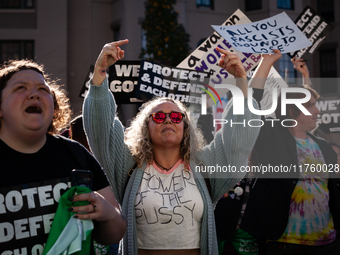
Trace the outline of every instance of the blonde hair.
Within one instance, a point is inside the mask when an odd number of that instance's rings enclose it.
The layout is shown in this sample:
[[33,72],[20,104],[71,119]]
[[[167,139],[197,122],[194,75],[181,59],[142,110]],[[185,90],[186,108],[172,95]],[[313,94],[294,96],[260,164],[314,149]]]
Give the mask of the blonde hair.
[[204,140],[201,131],[194,126],[190,121],[190,117],[186,108],[181,102],[169,98],[161,97],[163,98],[156,97],[142,105],[138,114],[131,123],[130,127],[126,129],[125,136],[125,141],[129,148],[138,166],[141,166],[144,161],[151,163],[153,162],[153,147],[149,132],[148,125],[149,117],[155,107],[160,104],[166,102],[170,102],[176,105],[186,115],[183,119],[184,124],[183,137],[180,146],[180,153],[185,165],[189,164],[190,160],[190,155],[193,156],[204,146]]

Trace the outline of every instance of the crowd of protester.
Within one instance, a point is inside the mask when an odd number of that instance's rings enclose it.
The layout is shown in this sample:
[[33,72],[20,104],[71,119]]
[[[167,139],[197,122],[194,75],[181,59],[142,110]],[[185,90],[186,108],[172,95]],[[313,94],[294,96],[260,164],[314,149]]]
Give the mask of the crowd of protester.
[[[238,125],[234,126],[225,125],[205,142],[201,131],[193,122],[187,109],[183,103],[165,97],[155,98],[143,104],[138,113],[126,130],[117,116],[115,99],[109,89],[107,69],[125,56],[121,48],[128,40],[104,44],[95,64],[89,90],[84,102],[82,115],[70,121],[71,111],[64,91],[45,74],[43,66],[28,60],[11,61],[1,67],[0,74],[0,159],[2,163],[0,174],[1,203],[0,243],[0,254],[10,254],[16,250],[24,254],[62,254],[78,249],[79,254],[100,254],[98,246],[103,245],[108,254],[151,255],[214,254],[339,254],[340,206],[339,182],[336,173],[310,171],[309,165],[340,165],[340,147],[312,134],[319,111],[315,105],[320,96],[312,87],[308,67],[302,59],[292,58],[292,65],[303,77],[303,87],[312,94],[310,100],[302,105],[312,114],[305,115],[294,105],[286,105],[287,116],[281,116],[280,96],[275,114],[278,120],[287,118],[295,121],[296,125],[285,127],[262,117],[264,125],[256,127]],[[281,56],[279,49],[261,57],[261,61],[248,85],[246,72],[237,54],[220,48],[215,49],[222,55],[218,65],[234,76],[236,85],[246,97],[252,97],[253,108],[259,109],[264,90],[265,82],[271,68]],[[194,169],[213,165],[252,166],[266,165],[292,166],[299,170],[284,178],[275,178],[269,173],[259,177],[257,173],[231,172],[227,174],[218,172],[207,175]],[[71,172],[75,169],[92,171],[93,190],[74,189],[74,193],[68,196],[72,183]],[[233,98],[229,99],[222,118],[235,122],[262,119],[250,111],[246,99],[244,105],[244,115],[233,115]],[[70,239],[73,219],[77,234],[83,243],[75,249],[74,242],[63,242]],[[301,99],[301,93],[289,93],[288,99]],[[86,234],[89,228],[92,232],[88,244]],[[254,95],[248,95],[248,86],[254,89]],[[51,237],[53,233],[60,233],[60,237]],[[62,218],[66,218],[65,224],[60,224]]]

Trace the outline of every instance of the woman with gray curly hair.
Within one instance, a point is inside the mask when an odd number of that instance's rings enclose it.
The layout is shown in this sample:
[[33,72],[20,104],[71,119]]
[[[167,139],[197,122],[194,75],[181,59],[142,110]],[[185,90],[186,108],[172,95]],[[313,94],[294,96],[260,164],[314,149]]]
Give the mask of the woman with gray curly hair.
[[181,139],[179,155],[187,165],[190,161],[190,155],[195,155],[195,153],[203,147],[204,143],[203,136],[190,121],[190,117],[185,106],[181,102],[169,98],[159,97],[155,97],[155,98],[143,104],[139,112],[132,122],[130,126],[125,133],[125,141],[129,148],[138,166],[141,166],[144,161],[152,163],[151,162],[155,161],[154,152],[154,145],[151,138],[152,135],[149,131],[149,124],[150,114],[157,105],[168,102],[175,105],[179,108],[181,113],[185,116],[182,120],[184,125],[183,130],[183,139]]
[[[125,132],[121,123],[115,115],[116,107],[114,98],[108,87],[108,80],[106,76],[106,69],[124,56],[124,51],[119,47],[129,42],[123,40],[106,44],[97,58],[89,92],[85,100],[83,109],[84,125],[92,151],[103,166],[116,197],[127,217],[128,227],[120,246],[120,252],[124,254],[164,254],[168,255],[195,254],[218,254],[213,208],[218,199],[237,183],[245,174],[238,171],[233,172],[211,171],[206,181],[200,172],[204,169],[218,169],[223,167],[232,166],[237,169],[247,164],[247,158],[257,138],[259,128],[240,125],[232,126],[224,125],[209,145],[202,147],[202,136],[190,122],[190,116],[182,103],[168,98],[156,98],[144,104],[129,128]],[[247,80],[245,70],[237,54],[216,48],[222,55],[219,65],[236,77],[236,84],[247,97]],[[232,103],[228,103],[222,117],[236,123],[259,118],[249,111],[247,104],[245,104],[245,115],[232,115]]]

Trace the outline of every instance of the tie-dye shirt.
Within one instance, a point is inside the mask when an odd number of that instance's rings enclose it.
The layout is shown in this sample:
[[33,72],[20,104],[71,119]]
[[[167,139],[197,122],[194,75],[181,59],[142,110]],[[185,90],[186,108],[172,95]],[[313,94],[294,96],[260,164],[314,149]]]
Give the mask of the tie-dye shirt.
[[[299,166],[303,166],[300,173],[300,178],[292,194],[290,207],[288,224],[284,233],[278,241],[305,245],[324,245],[330,243],[335,239],[336,235],[332,216],[330,212],[329,203],[329,191],[327,186],[328,182],[328,173],[317,172],[316,164],[325,164],[325,161],[321,151],[317,143],[312,139],[309,136],[308,139],[300,139],[296,138],[298,160]],[[309,166],[307,170],[305,164]]]

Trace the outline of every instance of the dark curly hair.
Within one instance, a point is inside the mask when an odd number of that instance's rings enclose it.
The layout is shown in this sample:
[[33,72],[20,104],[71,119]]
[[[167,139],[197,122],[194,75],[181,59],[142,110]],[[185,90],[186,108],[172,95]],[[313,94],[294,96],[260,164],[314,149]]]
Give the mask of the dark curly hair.
[[[2,93],[4,89],[7,85],[8,80],[15,74],[20,71],[25,70],[32,70],[37,72],[42,75],[45,81],[49,84],[53,98],[54,104],[54,115],[51,124],[48,129],[47,132],[52,135],[57,134],[63,129],[67,126],[71,118],[71,111],[69,101],[64,90],[58,85],[53,81],[49,78],[48,74],[45,73],[43,64],[42,66],[30,60],[11,60],[4,63],[0,71],[0,108],[2,101]],[[1,129],[1,123],[0,126]]]

